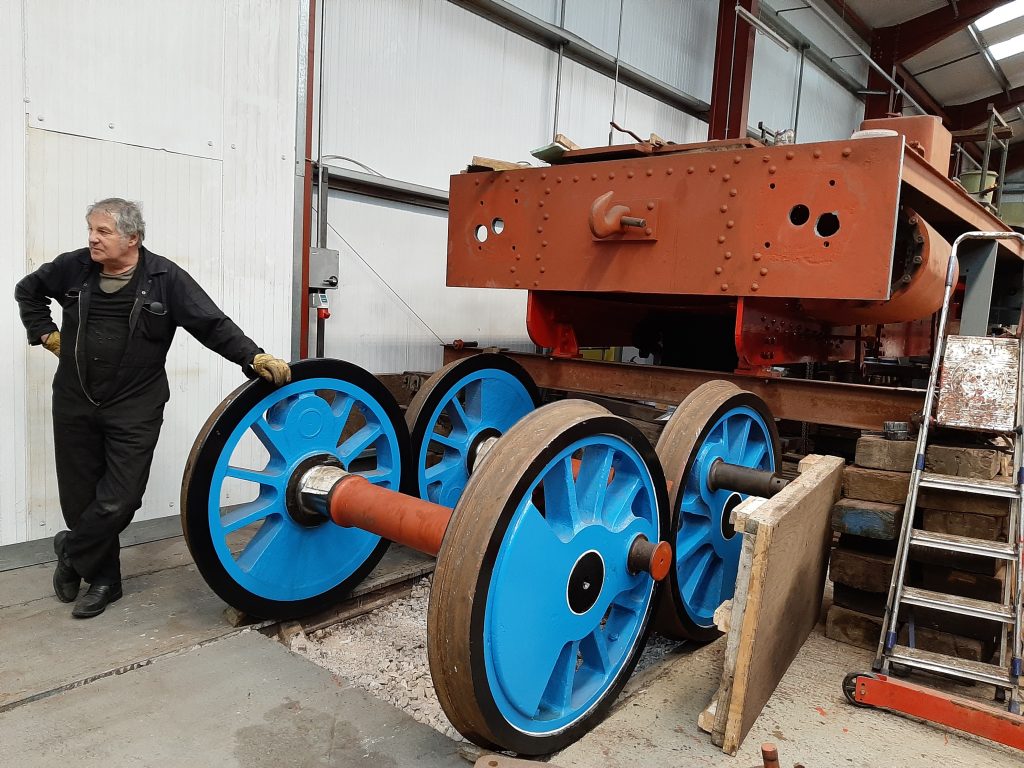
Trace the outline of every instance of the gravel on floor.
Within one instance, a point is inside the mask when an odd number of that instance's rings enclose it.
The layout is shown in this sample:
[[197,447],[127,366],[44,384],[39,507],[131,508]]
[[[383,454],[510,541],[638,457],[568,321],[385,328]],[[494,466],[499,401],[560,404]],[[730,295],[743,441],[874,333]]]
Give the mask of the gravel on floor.
[[[426,619],[431,577],[425,577],[413,587],[411,595],[355,619],[306,635],[298,634],[291,639],[290,648],[359,688],[367,691],[407,713],[417,720],[458,741],[463,740],[444,714],[436,695],[429,671],[426,646],[427,634]],[[652,633],[636,671],[655,666],[681,644]]]

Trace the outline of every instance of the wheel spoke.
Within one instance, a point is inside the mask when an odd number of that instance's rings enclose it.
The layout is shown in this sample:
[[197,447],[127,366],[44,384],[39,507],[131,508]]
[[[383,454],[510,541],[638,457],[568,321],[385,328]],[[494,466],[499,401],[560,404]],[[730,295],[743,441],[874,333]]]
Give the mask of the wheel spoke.
[[613,448],[609,446],[588,446],[583,452],[576,484],[576,490],[581,518],[589,522],[600,521],[607,492],[614,454]]
[[384,485],[393,480],[397,481],[397,474],[392,468],[382,468],[378,467],[376,470],[359,474],[373,485]]
[[273,518],[269,518],[260,528],[238,556],[237,563],[240,569],[249,574],[260,577],[276,577],[280,559],[278,554],[274,552],[276,539],[286,538],[286,532],[289,526]]
[[682,534],[677,539],[675,558],[677,563],[681,565],[690,559],[696,551],[706,544],[710,544],[710,535],[711,531],[710,524],[693,523],[684,528]]
[[463,466],[458,456],[446,457],[439,462],[425,469],[424,474],[428,483],[432,484],[438,482],[447,482],[455,478],[464,474]]
[[608,491],[603,518],[604,524],[613,531],[618,531],[628,523],[629,518],[634,516],[633,506],[643,486],[643,481],[637,476],[624,477],[623,472],[619,470]]
[[339,455],[343,462],[349,462],[356,458],[383,435],[383,430],[379,424],[367,423],[357,432],[344,441],[338,448]]
[[745,453],[750,436],[752,420],[748,418],[744,418],[738,430],[736,430],[736,436],[729,448],[729,455],[734,461],[736,457],[742,457]]
[[270,464],[276,464],[284,462],[287,449],[287,437],[281,428],[271,426],[264,416],[258,416],[250,426],[250,428],[260,442],[270,455]]
[[608,642],[603,627],[599,625],[579,643],[583,659],[583,669],[588,669],[602,677],[608,674],[611,667]]
[[744,466],[753,467],[758,467],[768,452],[768,446],[759,440],[751,443],[748,447],[744,457]]
[[561,531],[563,540],[568,540],[582,525],[576,486],[574,479],[571,459],[568,457],[554,466],[543,478],[543,489],[545,516],[551,526]]
[[277,471],[258,470],[241,467],[237,467],[229,465],[225,471],[226,475],[233,478],[257,484],[264,486],[275,487],[278,481],[281,477],[281,473]]
[[276,504],[279,496],[275,493],[261,495],[252,501],[226,506],[221,509],[221,522],[223,533],[227,535],[255,523],[276,512]]
[[693,561],[693,566],[689,568],[685,582],[680,586],[680,590],[684,595],[688,601],[693,601],[696,592],[696,588],[702,578],[711,560],[715,555],[714,551],[709,543],[705,543],[703,547],[699,549],[695,555],[689,559]]
[[576,677],[577,663],[580,645],[579,640],[565,644],[554,665],[549,679],[541,700],[531,714],[535,714],[541,707],[553,713],[560,714],[569,709]]
[[329,433],[327,441],[332,448],[340,446],[344,429],[350,418],[353,409],[355,405],[355,398],[338,392],[331,404],[331,410],[334,416],[334,422],[333,427]]
[[718,597],[721,593],[724,570],[724,563],[721,557],[712,551],[712,556],[708,561],[694,591],[695,596],[703,596],[703,601],[706,605],[710,598],[712,604],[718,602]]
[[464,442],[452,437],[449,435],[447,436],[437,432],[434,432],[429,435],[429,442],[434,442],[456,451],[462,453],[464,449]]
[[446,405],[444,410],[449,416],[452,422],[453,432],[457,430],[468,434],[471,430],[474,420],[469,417],[460,401],[456,397],[452,397]]

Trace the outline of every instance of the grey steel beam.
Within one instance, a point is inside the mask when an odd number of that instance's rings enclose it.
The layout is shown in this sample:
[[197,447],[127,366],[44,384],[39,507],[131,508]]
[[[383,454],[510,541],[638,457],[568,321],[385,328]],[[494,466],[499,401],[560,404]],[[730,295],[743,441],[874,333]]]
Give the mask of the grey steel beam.
[[327,167],[327,182],[328,188],[409,205],[447,211],[449,199],[447,191],[372,174],[334,167]]
[[[525,12],[503,0],[448,0],[454,4],[488,19],[513,32],[557,52],[561,46],[565,56],[593,70],[612,78],[616,75],[616,58],[574,34]],[[618,61],[618,81],[667,105],[706,121],[709,104],[685,92],[626,63]]]

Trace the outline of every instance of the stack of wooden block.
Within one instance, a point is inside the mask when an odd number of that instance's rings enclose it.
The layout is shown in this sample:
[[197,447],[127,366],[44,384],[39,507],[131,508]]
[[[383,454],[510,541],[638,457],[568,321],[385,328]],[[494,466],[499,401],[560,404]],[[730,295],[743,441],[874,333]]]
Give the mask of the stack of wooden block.
[[[876,436],[863,436],[857,442],[855,465],[844,469],[843,498],[833,507],[833,530],[841,535],[830,561],[830,577],[833,582],[833,602],[826,619],[826,637],[871,649],[877,648],[916,447],[915,441],[895,441]],[[906,584],[935,591],[1001,603],[1004,565],[995,559],[915,547],[911,551]],[[919,494],[917,528],[987,540],[1006,540],[1009,507],[1007,500],[923,488]],[[973,660],[989,661],[1001,627],[995,622],[918,608],[913,609],[914,645],[919,648]],[[931,445],[926,452],[926,471],[987,480],[1009,470],[1003,454],[995,449]],[[909,644],[909,607],[901,613],[900,644]]]

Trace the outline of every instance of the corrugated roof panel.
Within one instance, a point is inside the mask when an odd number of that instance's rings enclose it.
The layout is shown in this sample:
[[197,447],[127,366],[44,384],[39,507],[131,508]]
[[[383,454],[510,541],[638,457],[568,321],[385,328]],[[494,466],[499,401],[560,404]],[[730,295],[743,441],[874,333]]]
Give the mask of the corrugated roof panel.
[[921,85],[932,94],[942,104],[956,104],[970,102],[988,95],[994,95],[1001,90],[988,67],[981,57],[977,56],[960,62],[955,66],[946,67],[922,74],[917,78]]
[[945,71],[955,72],[955,68],[962,59],[981,59],[980,53],[967,32],[962,32],[948,37],[918,55],[907,60],[904,64],[911,73],[916,74],[926,70],[938,68]]
[[900,0],[896,3],[891,0],[844,0],[845,4],[871,28],[881,27],[898,24],[937,9],[948,8],[952,11],[949,0]]

